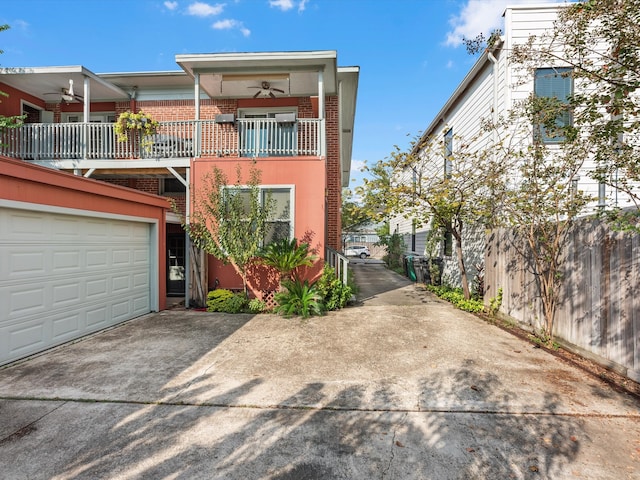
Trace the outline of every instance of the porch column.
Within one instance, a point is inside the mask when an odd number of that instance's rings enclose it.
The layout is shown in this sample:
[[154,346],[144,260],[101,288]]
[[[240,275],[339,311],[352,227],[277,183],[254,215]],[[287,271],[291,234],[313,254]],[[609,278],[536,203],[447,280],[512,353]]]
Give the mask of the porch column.
[[196,126],[194,134],[194,148],[193,157],[199,157],[200,155],[201,135],[202,131],[200,121],[200,75],[197,71],[194,74],[194,94],[195,116]]
[[85,76],[83,82],[83,114],[85,126],[84,127],[84,134],[85,138],[84,145],[85,150],[84,153],[84,157],[85,159],[89,158],[89,154],[91,151],[91,138],[89,130],[90,118],[90,80],[88,76]]
[[320,156],[326,156],[325,131],[326,126],[325,123],[325,100],[324,83],[323,72],[321,69],[318,73],[318,115],[320,120],[319,145],[319,152]]
[[[191,257],[190,253],[191,247],[189,233],[185,230],[185,304],[185,308],[189,308],[190,304],[191,288],[190,289],[191,273]],[[186,198],[185,207],[185,221],[187,225],[189,225],[190,219],[190,202],[191,194],[189,184],[190,186],[190,167],[187,167],[185,173],[186,186],[185,194]]]

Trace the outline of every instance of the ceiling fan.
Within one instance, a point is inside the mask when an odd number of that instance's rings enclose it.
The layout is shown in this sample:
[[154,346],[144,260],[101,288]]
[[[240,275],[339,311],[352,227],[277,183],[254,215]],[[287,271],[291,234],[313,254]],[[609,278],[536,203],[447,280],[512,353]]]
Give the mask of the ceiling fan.
[[272,87],[268,81],[262,81],[260,86],[250,86],[246,88],[259,89],[257,93],[252,97],[257,99],[260,95],[269,96],[272,98],[276,98],[275,92],[285,94],[284,90]]
[[69,79],[69,88],[62,88],[60,92],[51,92],[43,94],[45,95],[61,95],[61,101],[68,103],[74,102],[76,101],[81,102],[85,101],[83,97],[74,93],[73,84],[73,79]]

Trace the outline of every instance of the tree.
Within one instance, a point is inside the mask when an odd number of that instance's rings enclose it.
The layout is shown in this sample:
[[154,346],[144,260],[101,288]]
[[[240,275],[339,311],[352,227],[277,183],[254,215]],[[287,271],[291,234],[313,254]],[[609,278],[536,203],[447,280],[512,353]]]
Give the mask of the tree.
[[349,189],[343,189],[342,196],[341,222],[343,232],[353,232],[372,222],[372,220],[367,211],[362,205],[354,200],[353,192]]
[[615,228],[639,230],[640,180],[640,0],[588,0],[568,5],[560,10],[558,19],[552,31],[540,38],[531,37],[527,43],[515,49],[514,58],[526,70],[540,65],[558,64],[571,66],[576,92],[569,100],[577,136],[595,164],[588,174],[599,183],[625,195],[629,200],[627,205],[617,205],[615,201],[601,212]]
[[261,199],[260,180],[260,171],[254,167],[249,170],[248,179],[244,184],[241,166],[237,165],[235,185],[230,185],[227,176],[217,166],[203,178],[202,184],[193,195],[193,209],[190,219],[183,221],[183,225],[195,245],[226,263],[231,263],[242,277],[245,295],[248,295],[247,278],[248,269],[258,254],[268,232],[268,221],[273,210],[273,203],[269,195]]
[[[486,177],[490,183],[486,185],[493,193],[492,197],[499,210],[492,216],[491,223],[493,227],[506,226],[524,243],[514,242],[514,246],[524,266],[533,276],[541,301],[544,318],[542,340],[552,342],[554,323],[562,283],[564,276],[562,258],[573,223],[591,199],[577,188],[577,181],[588,152],[584,150],[585,145],[578,140],[571,125],[559,127],[556,120],[567,107],[557,99],[540,98],[532,94],[528,99],[515,106],[508,115],[493,122],[486,122],[485,127],[495,133],[491,149],[494,155],[494,161],[486,164],[485,168],[492,170]],[[564,139],[551,150],[544,141],[541,130],[550,135]]]
[[402,150],[397,145],[389,157],[376,163],[370,171],[372,178],[364,183],[363,192],[370,210],[378,209],[386,216],[401,215],[416,222],[417,226],[429,224],[450,234],[455,241],[456,256],[465,298],[469,299],[471,295],[464,257],[463,244],[464,228],[483,222],[492,203],[487,200],[486,178],[477,173],[482,169],[488,153],[485,149],[471,150],[473,142],[456,137],[455,149],[452,136],[442,135],[440,139],[428,138],[419,138],[412,141],[408,150]]

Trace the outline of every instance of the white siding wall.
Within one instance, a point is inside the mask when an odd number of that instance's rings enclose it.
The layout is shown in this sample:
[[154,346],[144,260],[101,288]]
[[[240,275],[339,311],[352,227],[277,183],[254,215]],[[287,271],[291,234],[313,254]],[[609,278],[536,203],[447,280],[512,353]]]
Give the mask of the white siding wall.
[[[545,33],[549,33],[558,17],[558,12],[562,5],[536,5],[530,6],[523,5],[507,8],[505,12],[505,51],[510,52],[514,46],[526,43],[530,36],[535,36],[542,42],[545,37]],[[530,72],[525,72],[509,61],[506,70],[505,104],[506,108],[511,108],[519,101],[526,99],[533,89],[533,77]],[[589,176],[589,172],[593,170],[595,166],[593,161],[587,159],[582,168],[578,184],[578,188],[594,199],[589,205],[584,214],[593,213],[597,207],[599,187],[598,183]],[[607,205],[626,207],[628,197],[621,194],[611,187],[606,188]],[[566,63],[559,60],[555,64],[540,65],[540,68],[570,66]],[[597,47],[595,39],[591,39],[594,52],[598,49],[602,50],[604,46],[601,42]],[[589,85],[575,83],[575,89],[589,89]],[[564,54],[559,45],[555,51],[561,59]],[[553,145],[549,150],[553,152]]]

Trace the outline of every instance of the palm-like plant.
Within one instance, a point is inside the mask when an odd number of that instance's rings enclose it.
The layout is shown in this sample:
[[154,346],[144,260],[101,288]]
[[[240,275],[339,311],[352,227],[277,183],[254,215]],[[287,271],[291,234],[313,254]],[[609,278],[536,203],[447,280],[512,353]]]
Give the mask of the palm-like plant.
[[322,315],[324,311],[324,305],[322,300],[322,296],[315,285],[310,285],[308,281],[286,279],[282,283],[286,290],[276,294],[275,298],[278,305],[274,311],[281,314],[286,317],[297,315],[303,318],[307,318],[313,315]]
[[261,264],[271,267],[278,271],[279,275],[280,290],[282,290],[283,284],[286,280],[291,280],[295,277],[295,273],[298,268],[305,266],[312,266],[317,257],[310,252],[310,246],[306,243],[299,243],[295,238],[291,240],[285,239],[279,240],[268,245],[262,250],[259,256],[259,260]]

